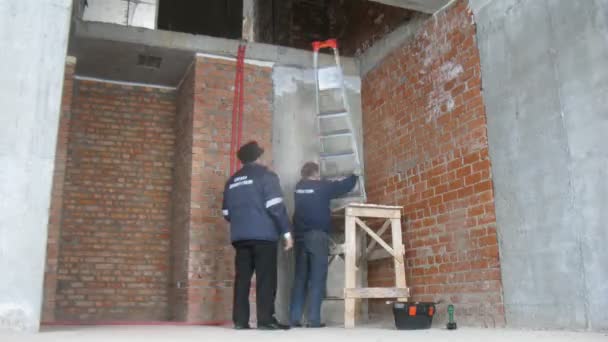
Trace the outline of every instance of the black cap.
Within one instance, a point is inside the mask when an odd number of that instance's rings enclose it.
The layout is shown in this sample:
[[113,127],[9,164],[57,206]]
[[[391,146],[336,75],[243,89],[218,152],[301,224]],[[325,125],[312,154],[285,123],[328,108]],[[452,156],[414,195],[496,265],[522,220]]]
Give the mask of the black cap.
[[260,147],[256,141],[250,141],[239,149],[237,153],[237,156],[242,163],[244,164],[256,161],[264,152],[264,149]]

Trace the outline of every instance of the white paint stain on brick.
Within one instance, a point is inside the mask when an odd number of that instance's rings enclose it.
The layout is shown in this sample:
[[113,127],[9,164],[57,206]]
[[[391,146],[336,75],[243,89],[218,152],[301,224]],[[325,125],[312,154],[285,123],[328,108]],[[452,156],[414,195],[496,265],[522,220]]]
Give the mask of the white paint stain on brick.
[[[429,103],[431,107],[431,110],[427,119],[427,123],[437,119],[441,115],[452,111],[455,106],[455,102],[451,94],[450,88],[446,91],[444,85],[448,82],[455,80],[458,76],[464,72],[462,65],[453,63],[452,61],[446,61],[439,69],[438,75],[433,78],[433,89],[429,94]],[[445,111],[442,109],[445,105]]]
[[464,71],[462,66],[459,64],[454,64],[453,62],[449,61],[442,65],[440,70],[441,74],[441,81],[450,81],[454,79]]

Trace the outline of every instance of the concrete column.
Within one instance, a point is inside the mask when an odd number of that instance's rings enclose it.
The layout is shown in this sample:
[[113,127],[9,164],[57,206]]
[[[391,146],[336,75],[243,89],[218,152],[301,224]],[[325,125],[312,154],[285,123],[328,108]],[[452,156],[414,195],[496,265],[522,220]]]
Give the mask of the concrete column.
[[47,230],[56,142],[72,1],[68,0],[26,0],[22,1],[0,0],[0,104],[2,111],[0,118],[0,226],[0,302],[0,329],[11,329],[31,331],[38,330],[41,311]]
[[[296,184],[300,178],[300,168],[306,162],[318,158],[317,134],[315,126],[314,89],[314,74],[311,69],[304,69],[282,66],[275,66],[273,70],[273,139],[273,168],[280,178],[289,212],[293,214],[293,195]],[[293,252],[280,255],[279,262],[279,274],[276,311],[279,320],[286,321],[288,317],[288,312],[294,268]],[[363,151],[362,138],[361,91],[360,78],[347,71],[345,78],[347,97],[361,151]],[[340,259],[331,264],[328,280],[327,290],[329,296],[340,296],[344,287],[344,262]],[[342,324],[344,303],[340,301],[326,301],[323,305],[322,319],[329,324]]]
[[242,39],[251,42],[255,41],[255,0],[243,0],[243,12],[242,35]]
[[608,289],[605,271],[608,267],[607,201],[608,183],[605,176],[608,165],[608,153],[605,147],[608,105],[608,70],[605,65],[608,58],[608,1],[494,0],[471,0],[470,5],[475,14],[488,126],[488,133],[496,202],[496,210],[506,319],[509,327],[543,329],[575,329],[608,330]]

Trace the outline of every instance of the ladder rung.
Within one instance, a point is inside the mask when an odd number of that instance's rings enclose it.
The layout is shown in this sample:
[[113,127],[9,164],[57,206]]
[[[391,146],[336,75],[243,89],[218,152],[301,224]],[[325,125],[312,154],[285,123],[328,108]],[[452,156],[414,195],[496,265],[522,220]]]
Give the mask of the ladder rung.
[[352,201],[354,202],[362,197],[362,194],[359,192],[355,193],[349,193],[345,195],[342,197],[337,198],[338,200],[347,201]]
[[321,159],[332,159],[339,158],[350,157],[354,156],[354,152],[350,151],[345,151],[347,152],[328,153],[321,153],[320,156]]
[[332,138],[346,136],[351,136],[352,134],[353,133],[349,130],[347,129],[343,129],[341,130],[332,131],[325,133],[324,133],[320,136],[323,138]]
[[344,110],[339,110],[341,111],[335,111],[321,112],[318,116],[322,119],[326,119],[339,117],[343,117],[348,115],[348,112]]
[[324,87],[323,89],[319,89],[319,92],[323,92],[334,91],[334,92],[338,90],[342,90],[342,88],[341,86],[338,86],[334,87]]
[[336,180],[347,177],[353,174],[351,173],[353,172],[340,172],[342,173],[330,174],[322,174],[322,178],[326,180],[330,180],[331,181]]

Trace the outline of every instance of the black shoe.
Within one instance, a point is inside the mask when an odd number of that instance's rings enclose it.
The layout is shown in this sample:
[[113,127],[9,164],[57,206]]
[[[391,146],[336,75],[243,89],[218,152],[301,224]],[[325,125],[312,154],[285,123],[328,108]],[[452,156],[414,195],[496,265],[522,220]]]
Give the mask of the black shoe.
[[246,330],[250,329],[250,328],[249,324],[235,324],[234,327],[235,330]]
[[293,328],[302,328],[303,326],[302,324],[298,322],[299,323],[292,323],[291,326]]
[[322,323],[320,324],[307,324],[307,328],[322,328],[326,327],[326,324]]
[[277,322],[270,322],[272,323],[264,324],[258,324],[257,330],[289,330],[290,328],[290,326],[281,324]]

